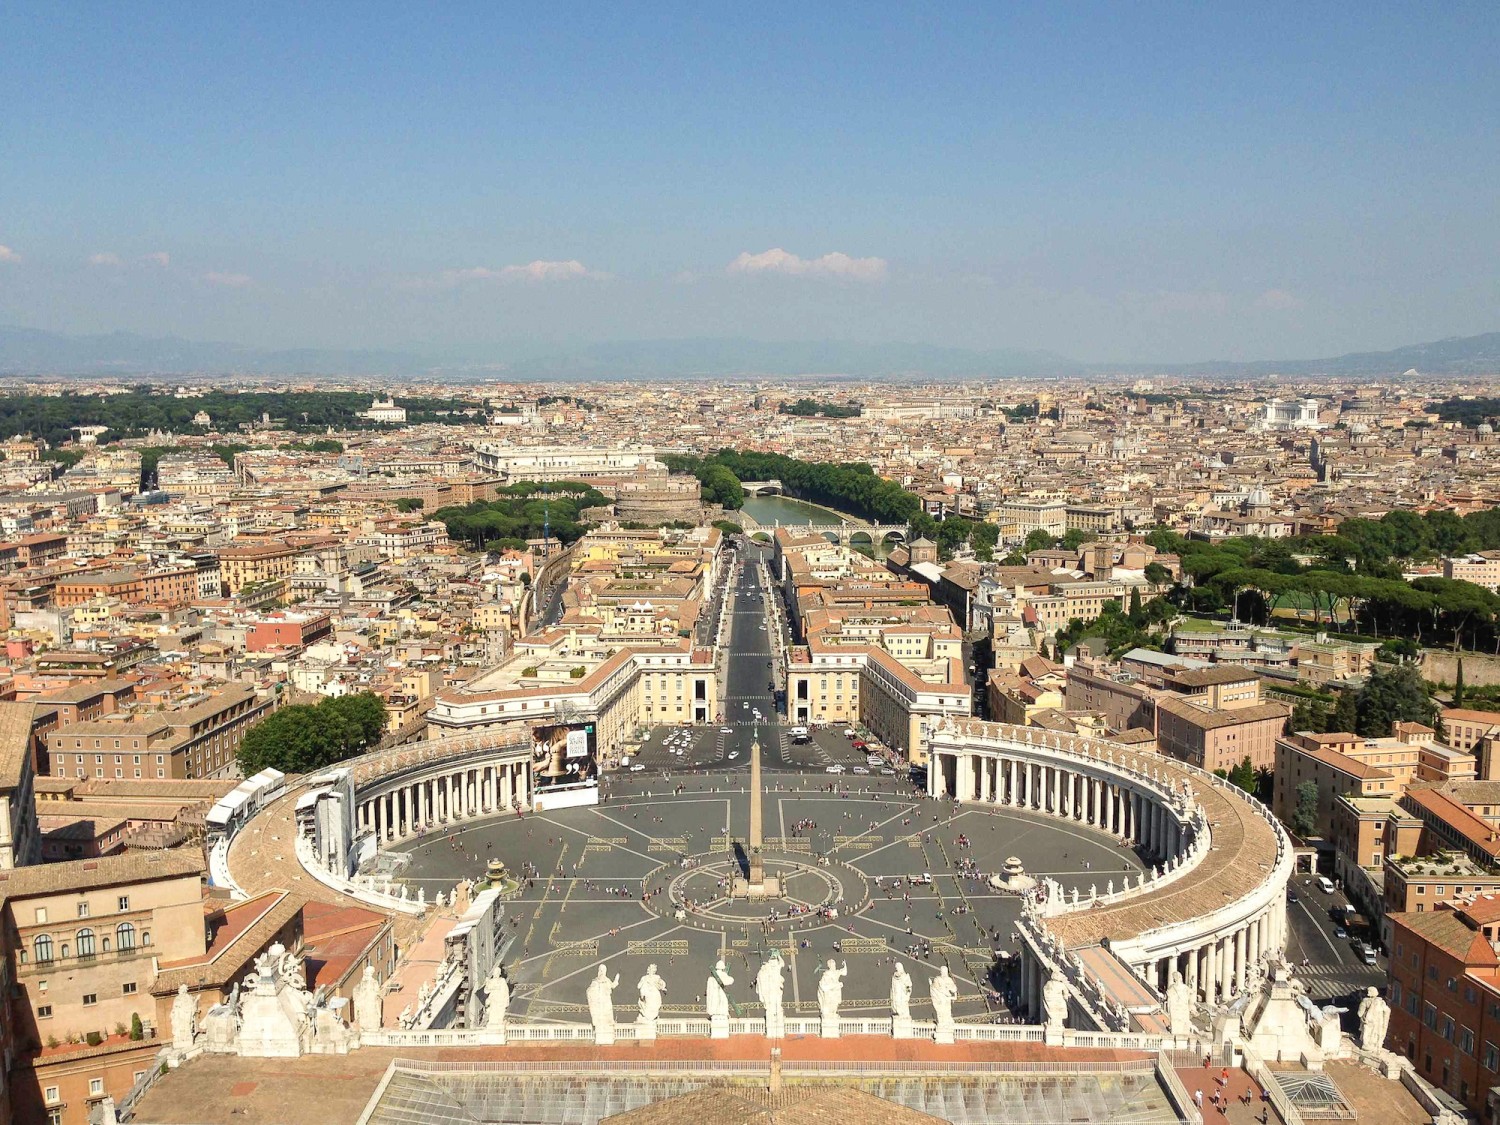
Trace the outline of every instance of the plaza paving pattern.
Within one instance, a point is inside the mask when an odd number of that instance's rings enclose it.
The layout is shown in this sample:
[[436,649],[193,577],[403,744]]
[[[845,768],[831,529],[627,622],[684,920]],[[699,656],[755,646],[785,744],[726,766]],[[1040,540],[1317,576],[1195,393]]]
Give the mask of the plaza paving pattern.
[[[1016,952],[1017,898],[990,890],[986,880],[1009,855],[1019,856],[1030,873],[1051,876],[1085,896],[1140,870],[1139,858],[1105,834],[1035,814],[928,799],[903,779],[874,775],[854,778],[784,769],[767,775],[764,818],[768,866],[790,872],[786,900],[770,903],[725,902],[717,881],[744,857],[733,848],[748,835],[747,772],[678,767],[678,773],[612,774],[601,806],[494,819],[410,842],[401,848],[412,856],[403,878],[431,896],[463,877],[479,877],[492,857],[519,873],[529,863],[537,874],[505,908],[502,958],[513,985],[512,1018],[586,1022],[585,989],[601,961],[620,982],[614,994],[617,1022],[634,1020],[638,980],[653,962],[667,985],[662,1016],[702,1016],[705,982],[716,957],[723,956],[734,982],[728,990],[740,1016],[761,1014],[752,989],[756,970],[773,944],[787,959],[786,1014],[815,1016],[818,973],[829,957],[849,967],[841,1013],[850,1018],[888,1016],[889,981],[896,959],[914,976],[913,1016],[930,1018],[928,981],[945,964],[960,986],[955,1018],[984,1021],[1007,1018],[1006,979],[995,972],[998,952]],[[811,914],[767,924],[769,913],[798,900],[836,904],[836,920]],[[678,894],[696,900],[703,910],[679,912],[668,900],[675,879]],[[699,731],[700,757],[716,759],[714,731]],[[979,877],[959,872],[966,860]]]

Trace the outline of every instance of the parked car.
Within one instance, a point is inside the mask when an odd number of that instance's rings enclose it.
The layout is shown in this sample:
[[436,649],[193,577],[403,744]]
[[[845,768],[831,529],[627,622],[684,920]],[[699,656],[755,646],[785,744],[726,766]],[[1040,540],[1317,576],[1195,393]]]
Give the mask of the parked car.
[[867,767],[861,766],[855,766],[851,769],[853,774],[862,775],[868,775],[870,771]]
[[868,745],[863,739],[855,739],[852,744],[852,749],[860,752],[868,750]]
[[824,773],[835,774],[843,774],[845,771],[845,767],[839,763],[827,766]]

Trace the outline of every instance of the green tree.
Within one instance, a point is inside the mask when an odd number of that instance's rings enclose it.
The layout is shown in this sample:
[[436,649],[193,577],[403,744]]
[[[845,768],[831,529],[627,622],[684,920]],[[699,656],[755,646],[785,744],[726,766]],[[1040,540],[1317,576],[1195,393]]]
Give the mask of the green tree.
[[1253,794],[1256,789],[1256,772],[1249,756],[1247,755],[1228,773],[1228,780],[1244,792]]
[[1144,623],[1144,617],[1139,587],[1132,586],[1130,591],[1127,614],[1133,623],[1139,626]]
[[1359,708],[1356,689],[1345,688],[1339,691],[1334,709],[1324,729],[1329,732],[1344,733],[1356,733],[1356,728],[1359,724]]
[[401,497],[396,500],[395,505],[398,512],[407,513],[423,509],[425,503],[424,499],[419,497]]
[[1291,828],[1298,836],[1305,838],[1314,834],[1317,830],[1318,788],[1316,782],[1309,780],[1301,783],[1295,788],[1296,801]]
[[1147,582],[1158,588],[1171,583],[1171,573],[1163,564],[1152,562],[1146,565],[1143,571],[1143,575]]
[[1393,723],[1400,721],[1431,725],[1435,718],[1437,708],[1427,691],[1425,683],[1414,666],[1375,664],[1364,686],[1359,690],[1357,698],[1358,715],[1355,732],[1366,737],[1384,737],[1390,735]]
[[327,699],[315,705],[291,705],[279,709],[247,730],[237,755],[242,773],[249,776],[269,767],[288,773],[312,772],[357,754],[379,741],[386,724],[384,704],[380,697],[372,693],[359,694]]
[[1458,708],[1463,706],[1465,689],[1463,660],[1460,656],[1457,660],[1453,693],[1453,707]]
[[727,510],[736,510],[742,508],[745,494],[739,479],[728,469],[721,465],[707,465],[699,475],[702,498],[707,502],[721,505]]
[[1051,534],[1043,529],[1038,528],[1029,533],[1025,540],[1023,549],[1027,553],[1052,548],[1055,544],[1055,539]]

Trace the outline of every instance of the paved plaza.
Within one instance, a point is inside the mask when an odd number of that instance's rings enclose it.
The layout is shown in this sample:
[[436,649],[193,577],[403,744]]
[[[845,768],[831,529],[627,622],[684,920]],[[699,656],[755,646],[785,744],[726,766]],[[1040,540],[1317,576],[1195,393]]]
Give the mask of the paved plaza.
[[[405,880],[433,895],[463,878],[480,876],[488,860],[499,857],[514,872],[531,872],[520,897],[506,904],[502,957],[514,988],[511,1012],[528,1019],[586,1020],[585,988],[600,962],[621,979],[615,997],[618,1020],[634,1020],[636,982],[653,962],[667,983],[664,1017],[701,1015],[705,982],[715,958],[725,956],[740,1014],[755,1015],[754,971],[774,944],[787,962],[787,1014],[815,1015],[817,974],[829,957],[849,968],[843,1010],[849,1017],[886,1015],[893,961],[902,960],[915,979],[913,1016],[930,1018],[926,982],[944,965],[960,984],[955,1018],[973,1020],[1009,1019],[1001,953],[1014,953],[1018,899],[991,889],[987,879],[1012,854],[1034,875],[1056,877],[1065,889],[1104,890],[1141,870],[1138,857],[1108,836],[1039,815],[928,799],[903,779],[875,774],[857,777],[767,767],[764,810],[767,872],[784,878],[784,899],[748,902],[727,896],[728,878],[747,862],[741,845],[748,835],[748,770],[702,767],[679,756],[667,780],[657,767],[639,774],[611,775],[606,802],[596,807],[505,817],[411,842]],[[696,759],[722,759],[727,736],[716,729],[692,732]]]

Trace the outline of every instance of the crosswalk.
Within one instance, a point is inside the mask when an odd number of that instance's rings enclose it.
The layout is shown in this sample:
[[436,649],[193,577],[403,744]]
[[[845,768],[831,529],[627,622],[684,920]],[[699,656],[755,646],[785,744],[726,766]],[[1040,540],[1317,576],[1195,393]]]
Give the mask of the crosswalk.
[[1384,986],[1387,978],[1384,971],[1374,966],[1319,964],[1293,968],[1293,976],[1305,985],[1309,997],[1315,1000],[1326,1000],[1359,992],[1371,985]]

